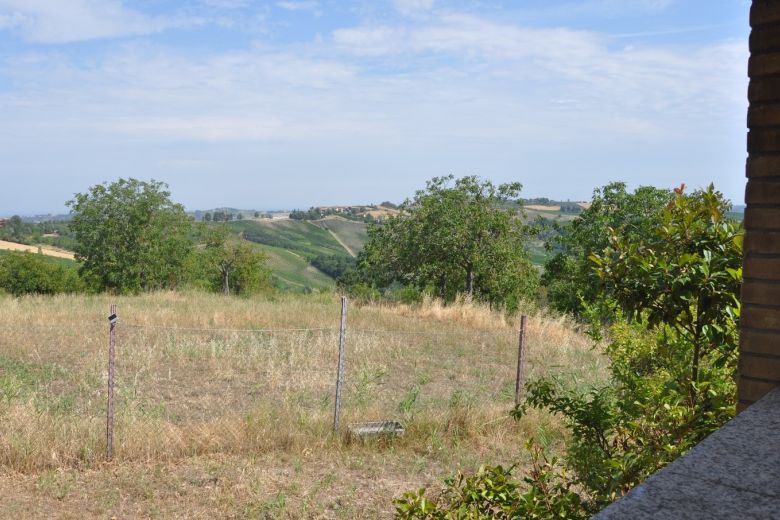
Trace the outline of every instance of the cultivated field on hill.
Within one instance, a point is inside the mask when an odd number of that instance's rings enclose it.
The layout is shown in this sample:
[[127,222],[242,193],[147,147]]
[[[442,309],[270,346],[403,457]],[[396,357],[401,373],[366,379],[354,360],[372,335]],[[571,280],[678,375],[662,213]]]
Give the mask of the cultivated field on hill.
[[312,222],[317,225],[332,232],[337,238],[341,244],[346,246],[354,256],[361,251],[367,239],[367,224],[349,220],[337,216],[333,216]]
[[[554,449],[561,440],[558,422],[541,411],[516,422],[506,416],[512,406],[517,345],[517,321],[474,304],[349,307],[342,424],[387,419],[400,420],[407,433],[389,442],[361,442],[331,431],[338,341],[339,303],[335,294],[243,299],[196,293],[161,293],[133,297],[79,296],[0,298],[0,517],[25,517],[134,517],[365,518],[390,516],[392,497],[406,490],[435,483],[459,468],[473,471],[480,463],[523,461],[522,441],[532,433]],[[605,378],[605,362],[590,346],[590,342],[565,319],[533,312],[528,324],[528,378],[558,370],[579,385],[589,385]],[[118,304],[115,460],[104,462],[108,311],[111,300]]]
[[74,259],[74,255],[72,252],[54,248],[47,246],[28,245],[0,240],[0,250],[12,251],[31,252],[35,253],[39,252],[47,256],[72,260]]
[[336,256],[351,257],[356,255],[362,248],[367,236],[365,223],[352,221],[339,217],[329,217],[324,219],[315,221],[295,220],[275,220],[253,221],[247,220],[231,222],[227,225],[236,235],[251,242],[269,256],[268,265],[271,269],[275,286],[286,292],[303,292],[310,290],[335,289],[335,280],[331,277],[315,268],[310,263],[316,256]]

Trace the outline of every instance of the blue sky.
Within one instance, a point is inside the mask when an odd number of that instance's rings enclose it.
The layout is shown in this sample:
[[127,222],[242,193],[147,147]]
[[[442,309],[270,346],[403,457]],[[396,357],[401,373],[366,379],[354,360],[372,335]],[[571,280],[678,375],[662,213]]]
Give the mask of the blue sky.
[[463,1],[429,0],[344,1],[328,0],[0,0],[0,215],[63,212],[66,199],[94,184],[126,176],[169,182],[174,199],[191,209],[224,206],[271,209],[402,200],[432,176],[476,174],[496,182],[521,181],[524,197],[545,196],[576,200],[589,199],[593,188],[614,180],[661,186],[716,184],[732,201],[742,203],[744,184],[748,0],[485,0]]

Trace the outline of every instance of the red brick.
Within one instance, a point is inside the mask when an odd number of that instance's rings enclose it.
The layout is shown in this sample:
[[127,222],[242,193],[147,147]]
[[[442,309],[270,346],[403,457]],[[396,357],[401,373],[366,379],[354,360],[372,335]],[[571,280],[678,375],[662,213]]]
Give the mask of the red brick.
[[769,308],[762,308],[753,306],[752,304],[747,303],[743,305],[741,320],[741,324],[747,328],[766,329],[780,332],[780,308],[775,309]]
[[752,380],[747,378],[740,378],[738,382],[738,398],[740,401],[755,402],[759,400],[773,389],[780,385],[776,383]]
[[767,178],[776,177],[780,178],[780,155],[758,155],[754,154],[747,159],[746,166],[746,174],[748,178]]
[[745,278],[750,279],[776,280],[780,281],[780,257],[776,258],[771,258],[747,256],[744,261],[743,274]]
[[750,103],[763,102],[768,102],[780,100],[780,78],[776,77],[771,77],[769,78],[755,78],[750,81],[748,89],[748,99]]
[[749,153],[774,152],[780,152],[780,129],[774,128],[757,128],[755,129],[750,129],[747,135],[747,148]]
[[751,254],[780,254],[780,232],[763,232],[750,229],[745,233],[744,250]]
[[739,365],[739,374],[742,376],[772,381],[776,381],[780,385],[780,358],[770,357],[759,357],[746,352],[740,354]]
[[[769,282],[746,281],[742,286],[741,295],[741,301],[744,303],[749,303],[765,305],[780,305],[780,284]],[[780,341],[777,346],[780,347]],[[780,354],[780,349],[778,353]]]
[[780,3],[772,0],[754,0],[750,10],[750,25],[753,27],[759,27],[763,25],[780,22]]
[[746,190],[745,200],[747,204],[776,204],[780,205],[780,182],[769,182],[757,180],[749,180]]
[[780,32],[774,27],[757,27],[752,29],[749,39],[749,48],[751,53],[757,53],[779,49],[780,49]]
[[780,357],[780,332],[771,332],[747,330],[740,331],[740,352],[747,352],[757,354],[772,355],[776,355]]
[[750,230],[780,231],[780,208],[760,208],[748,206],[745,211],[745,216],[744,221],[745,229]]
[[748,128],[757,128],[771,126],[780,126],[780,104],[765,104],[763,105],[751,105],[748,110],[747,121]]
[[766,54],[755,54],[750,56],[748,63],[748,75],[752,78],[757,78],[763,76],[772,75],[780,73],[780,53],[768,53]]

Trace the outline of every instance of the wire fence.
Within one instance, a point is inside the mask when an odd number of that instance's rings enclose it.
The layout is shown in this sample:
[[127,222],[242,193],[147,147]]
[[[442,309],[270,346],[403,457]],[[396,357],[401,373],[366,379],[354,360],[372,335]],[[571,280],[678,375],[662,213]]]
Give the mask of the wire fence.
[[[0,370],[9,373],[0,389],[0,401],[31,398],[36,408],[52,414],[69,413],[84,418],[83,429],[102,431],[105,436],[90,433],[94,446],[104,445],[107,458],[148,436],[167,436],[166,442],[190,447],[225,442],[224,437],[256,435],[258,445],[271,437],[270,431],[308,429],[321,436],[347,432],[354,424],[377,421],[397,421],[402,424],[425,422],[477,406],[492,405],[507,410],[518,398],[518,382],[529,368],[523,365],[521,330],[435,330],[350,328],[346,323],[346,304],[343,300],[342,327],[288,328],[235,328],[182,327],[124,321],[121,312],[112,305],[110,323],[73,323],[70,327],[26,326],[0,326],[4,352],[12,352],[15,335],[33,335],[35,344],[52,351],[55,362],[36,365],[34,348],[17,367],[9,356],[0,358]],[[62,344],[83,341],[83,349],[64,349],[58,359],[58,343]],[[58,371],[58,366],[80,366],[79,371]],[[116,360],[108,361],[113,348]]]

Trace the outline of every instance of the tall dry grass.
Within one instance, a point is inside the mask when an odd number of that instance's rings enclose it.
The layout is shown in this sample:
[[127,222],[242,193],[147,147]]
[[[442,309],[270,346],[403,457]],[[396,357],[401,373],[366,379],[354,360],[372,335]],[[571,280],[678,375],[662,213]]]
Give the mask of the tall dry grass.
[[[331,433],[338,340],[339,304],[334,295],[288,296],[241,299],[198,293],[161,293],[132,297],[76,296],[0,298],[0,465],[12,471],[31,472],[47,468],[90,467],[101,464],[105,451],[105,412],[109,302],[118,303],[115,459],[119,461],[162,461],[209,453],[242,454],[281,451],[291,453],[359,449]],[[517,320],[468,301],[448,306],[428,300],[419,306],[352,306],[349,310],[342,424],[396,418],[406,426],[406,435],[394,442],[394,449],[427,450],[453,442],[491,449],[551,421],[534,414],[518,423],[506,418],[512,406],[517,348]],[[563,367],[586,385],[604,377],[604,361],[570,321],[536,311],[529,317],[527,368],[529,378]]]

